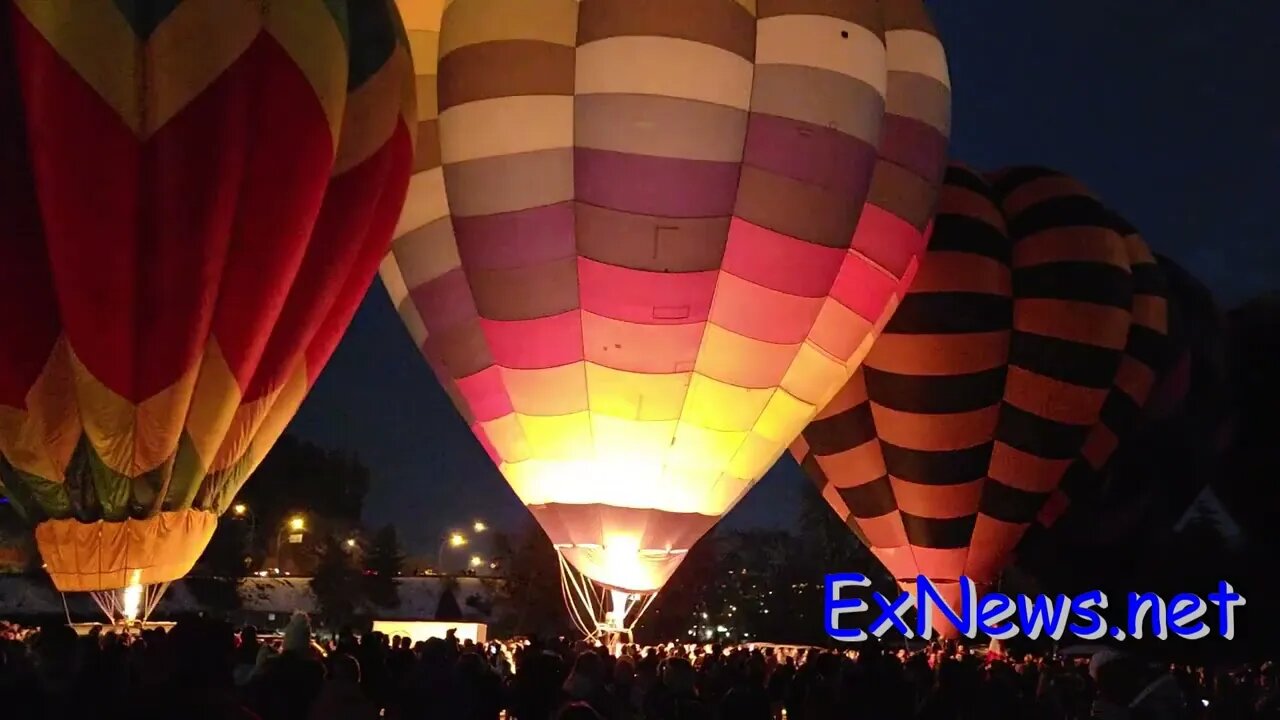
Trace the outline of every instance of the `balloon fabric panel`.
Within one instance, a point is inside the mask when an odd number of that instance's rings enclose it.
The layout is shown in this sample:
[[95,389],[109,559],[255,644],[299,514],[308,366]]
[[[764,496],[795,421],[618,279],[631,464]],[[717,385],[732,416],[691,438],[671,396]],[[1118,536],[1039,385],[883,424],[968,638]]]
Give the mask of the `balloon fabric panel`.
[[[1109,582],[1140,572],[1140,539],[1166,534],[1184,514],[1222,462],[1220,441],[1225,419],[1225,368],[1222,350],[1225,321],[1208,289],[1169,259],[1157,256],[1167,305],[1168,348],[1160,353],[1153,341],[1139,342],[1138,328],[1131,334],[1128,353],[1133,357],[1146,356],[1155,376],[1131,372],[1130,390],[1122,390],[1118,382],[1104,410],[1105,426],[1093,430],[1106,440],[1094,446],[1117,448],[1105,465],[1099,465],[1097,456],[1079,457],[1070,468],[1059,491],[1046,504],[1017,547],[1018,568],[1053,590],[1070,590],[1088,582]],[[1112,577],[1098,575],[1102,570],[1084,559],[1105,552]],[[1149,387],[1144,403],[1141,391]]]
[[952,167],[942,191],[936,230],[915,282],[857,374],[807,428],[791,449],[830,502],[899,581],[908,586],[920,573],[943,583],[967,576],[981,584],[993,582],[1023,532],[1076,467],[1097,468],[1105,464],[1119,438],[1136,422],[1159,370],[1167,361],[1167,315],[1163,277],[1152,255],[1133,230],[1072,179],[1044,169],[1022,168],[999,174],[993,182],[965,168]]
[[439,155],[422,150],[396,243],[381,272],[408,329],[479,440],[565,556],[594,580],[640,592],[659,588],[691,545],[772,465],[795,435],[855,369],[912,276],[929,231],[949,133],[949,81],[942,49],[919,3],[799,2],[565,0],[441,2],[401,0],[412,46],[439,56],[414,55],[420,88],[434,81],[440,116],[420,113],[419,142],[439,138]]
[[[286,426],[332,352],[372,279],[403,205],[414,145],[412,63],[393,3],[299,2],[233,3],[186,0],[161,5],[19,0],[4,10],[4,50],[0,60],[0,116],[7,127],[0,162],[0,198],[19,220],[0,230],[0,306],[11,320],[0,326],[6,352],[0,363],[0,479],[32,521],[54,581],[63,589],[106,589],[141,570],[143,583],[179,578],[202,551],[216,519]],[[61,546],[93,537],[120,545]]]

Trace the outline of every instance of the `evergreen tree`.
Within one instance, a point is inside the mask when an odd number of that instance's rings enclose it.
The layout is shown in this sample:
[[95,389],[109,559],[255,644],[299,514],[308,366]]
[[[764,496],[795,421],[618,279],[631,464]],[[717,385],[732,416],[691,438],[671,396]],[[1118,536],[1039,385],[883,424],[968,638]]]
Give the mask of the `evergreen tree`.
[[368,573],[364,577],[367,595],[370,601],[381,607],[388,608],[398,607],[400,603],[396,578],[401,574],[405,557],[402,551],[396,528],[389,524],[384,526],[376,533],[366,558],[365,568]]
[[465,618],[456,597],[457,585],[456,580],[451,578],[441,584],[441,593],[436,610],[435,621],[461,621]]
[[310,582],[310,588],[317,601],[321,615],[332,628],[351,623],[363,599],[361,575],[348,552],[334,536],[327,536],[321,544],[316,571]]

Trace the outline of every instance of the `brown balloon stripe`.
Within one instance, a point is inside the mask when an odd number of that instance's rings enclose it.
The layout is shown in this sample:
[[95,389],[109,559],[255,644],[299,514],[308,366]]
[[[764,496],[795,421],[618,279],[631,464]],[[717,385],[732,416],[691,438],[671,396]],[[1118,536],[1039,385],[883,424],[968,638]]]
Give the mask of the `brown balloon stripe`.
[[[453,107],[476,101],[517,96],[550,95],[572,96],[574,92],[575,72],[575,48],[554,43],[535,40],[510,39],[479,43],[458,48],[439,59],[438,81],[439,107],[441,113]],[[502,68],[502,72],[494,72],[494,68]]]
[[762,20],[778,16],[797,15],[816,15],[837,18],[861,25],[882,37],[888,13],[884,3],[877,0],[756,0],[756,16]]
[[646,36],[673,38],[701,43],[728,51],[750,61],[755,59],[756,17],[735,0],[649,0],[645,2],[634,2],[630,0],[597,0],[580,4],[577,43],[581,45],[600,40],[617,37]]

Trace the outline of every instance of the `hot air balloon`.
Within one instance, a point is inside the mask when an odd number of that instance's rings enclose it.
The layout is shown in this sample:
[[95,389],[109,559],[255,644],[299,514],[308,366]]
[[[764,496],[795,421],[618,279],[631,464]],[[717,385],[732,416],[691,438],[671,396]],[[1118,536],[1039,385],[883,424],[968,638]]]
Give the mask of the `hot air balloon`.
[[414,96],[411,62],[393,2],[316,0],[136,3],[16,0],[0,11],[0,288],[0,476],[5,492],[31,523],[47,570],[60,591],[89,591],[112,616],[146,614],[167,583],[189,572],[236,492],[289,422],[341,337],[385,253],[404,201],[413,153]]
[[1137,422],[1126,426],[1114,453],[1101,472],[1077,462],[1068,473],[1071,481],[1051,497],[1018,546],[1015,561],[1019,569],[1047,590],[1073,592],[1122,584],[1132,588],[1153,548],[1165,540],[1208,483],[1220,472],[1227,439],[1225,431],[1229,409],[1224,348],[1225,320],[1208,289],[1172,260],[1156,256],[1167,287],[1169,340],[1172,355],[1162,370]]
[[414,50],[438,48],[438,58],[415,56],[423,95],[435,87],[440,117],[420,116],[418,164],[400,232],[381,275],[412,336],[480,442],[560,552],[565,590],[585,635],[625,633],[697,540],[749,489],[856,367],[913,275],[927,237],[945,158],[950,92],[944,53],[920,2],[680,0],[651,1],[502,0],[446,3],[440,26],[434,22],[441,3],[400,1]]
[[[1152,254],[1133,229],[1072,178],[1041,168],[1019,168],[998,174],[992,182],[966,168],[949,168],[939,203],[937,227],[914,284],[858,371],[791,448],[827,500],[900,583],[914,594],[918,576],[928,577],[952,607],[960,610],[960,579],[967,576],[981,591],[995,582],[1012,549],[1052,495],[1105,465],[1121,437],[1138,422],[1141,410],[1170,355],[1165,278]],[[935,630],[954,637],[957,628],[938,613],[932,618]]]

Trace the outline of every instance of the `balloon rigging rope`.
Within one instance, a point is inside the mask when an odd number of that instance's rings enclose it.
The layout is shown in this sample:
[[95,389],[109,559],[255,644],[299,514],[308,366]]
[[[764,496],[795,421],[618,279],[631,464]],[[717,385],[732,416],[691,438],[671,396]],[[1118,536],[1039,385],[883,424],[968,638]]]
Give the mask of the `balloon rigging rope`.
[[[588,639],[594,639],[599,633],[597,618],[598,610],[589,591],[589,586],[584,586],[585,578],[579,578],[579,574],[567,560],[561,554],[561,559],[565,573],[573,590],[582,604],[575,606],[581,628]],[[582,616],[585,610],[585,617]]]
[[90,591],[90,596],[106,616],[109,623],[115,624],[116,620],[116,616],[119,609],[119,603],[114,593],[110,591]]
[[143,616],[143,623],[147,622],[162,598],[170,587],[170,582],[166,581],[155,585],[150,585],[146,587],[146,593],[145,606]]
[[600,634],[599,625],[599,619],[605,606],[601,597],[598,601],[591,592],[592,586],[585,576],[578,572],[565,560],[566,564],[570,571],[570,576],[574,587],[582,601],[591,621],[587,626],[596,628],[587,635],[594,639]]
[[[589,624],[582,619],[580,606],[575,603],[569,589],[570,583],[574,582],[572,575],[572,570],[561,552],[557,552],[560,565],[560,570],[562,594],[565,605],[576,628],[589,639],[595,635],[589,628]],[[590,603],[586,604],[590,611]]]

